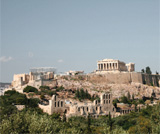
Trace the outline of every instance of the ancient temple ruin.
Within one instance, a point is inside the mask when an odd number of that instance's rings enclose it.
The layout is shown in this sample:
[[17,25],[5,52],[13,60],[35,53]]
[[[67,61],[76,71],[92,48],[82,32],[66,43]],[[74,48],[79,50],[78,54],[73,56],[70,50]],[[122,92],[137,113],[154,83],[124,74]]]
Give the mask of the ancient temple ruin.
[[122,71],[131,72],[135,71],[135,65],[136,64],[132,63],[127,64],[121,61],[112,59],[104,59],[97,62],[97,68],[98,66],[97,72],[108,72],[119,71],[117,72]]

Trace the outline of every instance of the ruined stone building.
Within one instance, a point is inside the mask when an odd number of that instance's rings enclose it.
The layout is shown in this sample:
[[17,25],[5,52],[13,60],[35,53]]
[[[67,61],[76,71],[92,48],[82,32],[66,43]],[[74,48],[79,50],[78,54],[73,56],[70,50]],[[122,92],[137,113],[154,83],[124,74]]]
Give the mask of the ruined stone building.
[[102,93],[100,96],[100,100],[95,100],[92,102],[81,102],[73,100],[74,101],[69,101],[62,99],[58,98],[58,96],[54,95],[53,95],[51,100],[49,100],[49,105],[43,105],[39,104],[39,107],[45,112],[51,115],[51,114],[56,113],[64,113],[65,111],[67,118],[73,116],[82,116],[87,117],[88,115],[89,114],[94,117],[97,117],[101,115],[108,115],[110,111],[111,116],[114,117],[116,112],[116,110],[112,103],[112,94],[108,92],[109,93]]
[[14,74],[12,83],[12,87],[16,88],[21,87],[25,85],[28,85],[33,86],[37,88],[41,87],[39,86],[47,85],[53,82],[55,70],[54,68],[46,67],[42,67],[40,68],[34,68],[30,69],[30,73],[28,74]]
[[127,64],[121,61],[112,59],[104,59],[97,62],[97,68],[98,66],[97,72],[100,72],[98,71],[103,72],[116,71],[120,72],[118,71],[126,71],[131,72],[135,71],[135,65],[136,64],[132,63]]
[[94,73],[89,76],[91,76],[91,80],[95,76],[97,77],[99,74],[103,76],[103,81],[104,81],[108,84],[129,84],[133,82],[134,83],[138,83],[150,85],[155,86],[160,86],[160,75],[154,74],[148,74],[139,72],[135,72],[135,65],[136,64],[132,63],[127,64],[121,61],[112,59],[104,59],[97,62],[97,69]]

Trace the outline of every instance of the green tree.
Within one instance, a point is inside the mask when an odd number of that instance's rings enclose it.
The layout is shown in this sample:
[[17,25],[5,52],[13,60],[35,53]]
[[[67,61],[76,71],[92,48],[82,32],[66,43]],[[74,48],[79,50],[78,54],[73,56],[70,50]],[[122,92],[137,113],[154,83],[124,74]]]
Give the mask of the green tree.
[[109,111],[108,120],[108,124],[110,128],[110,133],[112,130],[113,124],[113,120],[112,120],[110,112]]
[[91,124],[90,114],[88,114],[87,119],[87,133],[91,133],[91,126],[90,128]]
[[156,75],[160,75],[159,74],[156,70]]
[[42,93],[42,95],[40,95],[40,97],[42,100],[46,98],[45,97]]
[[86,97],[86,95],[83,89],[84,88],[81,88],[80,93],[80,97],[81,99],[85,99]]
[[134,94],[132,94],[132,100],[134,100]]
[[75,95],[78,99],[80,96],[79,89],[78,91],[77,89]]
[[117,103],[119,103],[119,100],[117,98],[113,100],[112,103],[115,107],[116,109],[117,107]]
[[131,96],[129,91],[127,95],[128,100],[130,100]]
[[54,119],[61,120],[60,115],[59,113],[54,113],[51,115],[52,119]]
[[35,92],[35,93],[39,91],[34,87],[30,86],[28,86],[24,88],[23,91],[28,93],[31,92]]
[[121,102],[127,104],[131,104],[131,102],[126,96],[122,96],[121,98]]
[[136,104],[134,109],[136,113],[138,111],[137,106]]
[[140,71],[143,73],[145,73],[145,70],[143,69]]
[[63,115],[63,119],[62,117],[63,122],[66,122],[66,113],[64,111]]
[[151,70],[149,66],[147,66],[146,69],[146,73],[148,74],[152,74]]
[[38,89],[44,90],[46,90],[44,89],[50,90],[50,87],[48,86],[40,86],[40,88]]

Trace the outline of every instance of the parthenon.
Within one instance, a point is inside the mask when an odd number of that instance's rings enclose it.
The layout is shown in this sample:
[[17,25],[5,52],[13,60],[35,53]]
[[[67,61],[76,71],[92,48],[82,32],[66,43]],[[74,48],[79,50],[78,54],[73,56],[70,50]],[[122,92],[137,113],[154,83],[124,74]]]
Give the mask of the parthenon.
[[101,60],[97,62],[98,70],[96,71],[127,71],[131,72],[135,70],[134,67],[134,65],[136,64],[132,63],[127,64],[121,61],[112,59],[104,59],[102,60]]

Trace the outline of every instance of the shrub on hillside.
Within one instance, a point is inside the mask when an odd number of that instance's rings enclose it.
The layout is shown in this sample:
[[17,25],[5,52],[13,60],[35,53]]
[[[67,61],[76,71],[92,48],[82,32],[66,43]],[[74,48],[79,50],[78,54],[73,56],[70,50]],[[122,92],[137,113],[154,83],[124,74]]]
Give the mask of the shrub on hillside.
[[45,90],[45,89],[49,90],[51,88],[48,86],[40,86],[40,88],[38,89]]
[[25,94],[22,94],[14,90],[8,90],[10,91],[6,91],[3,97],[6,103],[8,103],[8,105],[17,104],[21,105],[25,105],[27,102],[27,98]]
[[65,88],[62,86],[59,87],[55,90],[58,92],[63,90]]
[[28,99],[26,106],[29,107],[34,108],[38,107],[38,103],[41,101],[37,98],[30,98],[32,99]]
[[34,87],[30,86],[26,86],[28,87],[25,87],[23,91],[28,93],[31,92],[35,92],[35,93],[39,91]]
[[40,95],[40,97],[42,100],[46,98],[45,97],[42,93],[42,95]]

